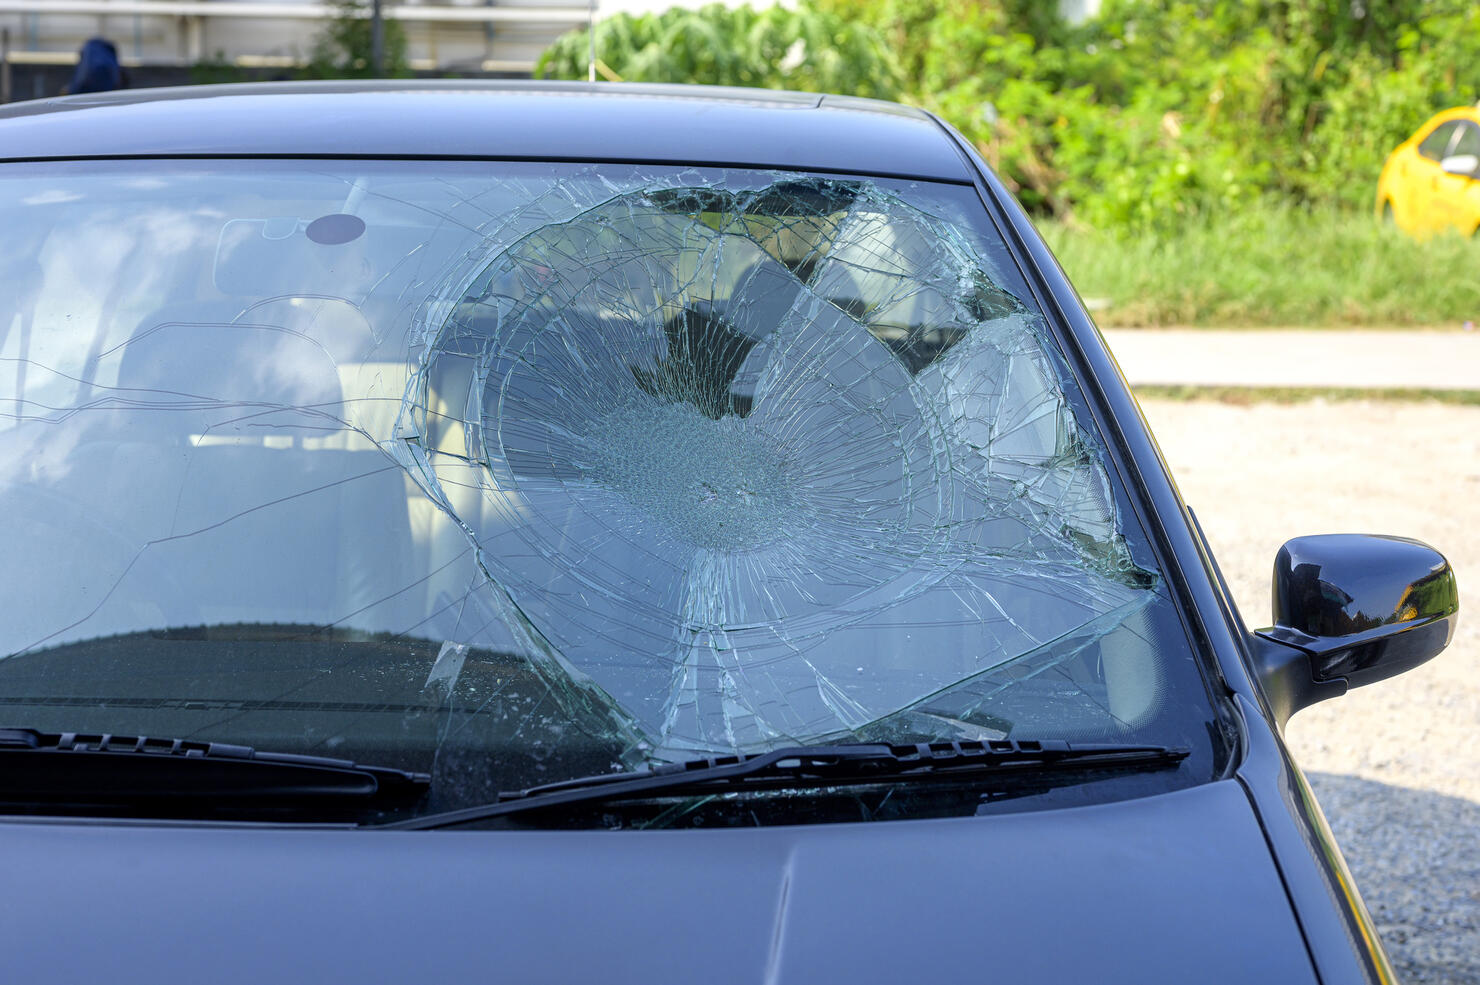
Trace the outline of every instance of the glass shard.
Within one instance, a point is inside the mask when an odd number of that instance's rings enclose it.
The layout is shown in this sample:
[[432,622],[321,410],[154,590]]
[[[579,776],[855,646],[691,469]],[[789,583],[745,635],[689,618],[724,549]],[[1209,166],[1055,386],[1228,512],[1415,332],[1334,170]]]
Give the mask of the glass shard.
[[[458,378],[465,446],[419,449],[428,463],[450,454],[454,481],[480,485],[478,513],[458,515],[484,570],[560,659],[611,695],[661,759],[858,734],[933,694],[1092,628],[1101,635],[1148,601],[1150,577],[1134,568],[1120,542],[1106,475],[1069,410],[1038,318],[983,276],[986,264],[951,225],[865,181],[784,178],[757,187],[637,188],[531,232],[492,258],[429,340],[399,428],[415,445],[434,433],[444,380]],[[417,473],[437,500],[442,476],[436,464]]]

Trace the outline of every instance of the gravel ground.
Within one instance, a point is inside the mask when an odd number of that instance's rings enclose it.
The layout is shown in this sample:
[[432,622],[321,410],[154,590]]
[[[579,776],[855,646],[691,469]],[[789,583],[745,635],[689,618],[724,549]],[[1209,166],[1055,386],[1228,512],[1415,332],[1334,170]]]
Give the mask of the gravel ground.
[[[1142,404],[1185,498],[1196,512],[1246,620],[1255,627],[1270,624],[1270,571],[1277,548],[1290,536],[1331,532],[1370,532],[1414,536],[1444,551],[1457,573],[1463,606],[1480,586],[1469,574],[1480,571],[1480,407],[1394,402],[1314,402],[1286,405],[1148,401]],[[1480,618],[1466,615],[1446,653],[1412,672],[1303,711],[1290,723],[1285,739],[1312,783],[1403,982],[1480,985],[1480,666],[1476,663]]]

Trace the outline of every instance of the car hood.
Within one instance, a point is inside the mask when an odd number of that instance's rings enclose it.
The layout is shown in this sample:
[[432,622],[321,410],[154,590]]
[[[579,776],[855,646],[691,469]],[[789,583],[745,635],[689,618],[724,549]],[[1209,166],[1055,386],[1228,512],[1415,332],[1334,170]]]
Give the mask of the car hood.
[[0,958],[11,980],[35,983],[104,980],[115,982],[636,982],[777,983],[951,981],[1146,983],[1151,982],[1315,982],[1310,960],[1255,816],[1238,785],[1225,781],[1154,797],[1105,805],[969,819],[716,831],[634,832],[380,832],[22,823],[0,825],[0,869],[5,873]]

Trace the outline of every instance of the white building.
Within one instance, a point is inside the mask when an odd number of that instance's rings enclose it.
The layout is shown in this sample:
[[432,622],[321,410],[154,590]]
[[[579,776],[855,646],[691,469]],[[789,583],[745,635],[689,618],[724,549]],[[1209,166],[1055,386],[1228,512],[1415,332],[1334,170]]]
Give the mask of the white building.
[[[188,65],[217,58],[245,67],[288,67],[306,60],[326,20],[338,10],[325,0],[0,0],[0,40],[11,64],[72,64],[83,40],[100,35],[114,42],[126,66]],[[528,73],[542,50],[560,33],[586,23],[590,8],[579,0],[383,0],[383,14],[404,24],[413,68],[425,71],[491,73]]]

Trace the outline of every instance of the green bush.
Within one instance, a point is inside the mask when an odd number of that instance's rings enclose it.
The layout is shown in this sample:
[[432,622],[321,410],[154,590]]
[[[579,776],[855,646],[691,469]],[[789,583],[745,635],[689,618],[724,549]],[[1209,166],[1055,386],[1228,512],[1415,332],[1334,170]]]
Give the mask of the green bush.
[[[899,98],[937,112],[968,136],[1031,211],[1071,223],[1107,229],[1174,229],[1193,217],[1273,203],[1317,208],[1370,206],[1376,175],[1387,152],[1436,110],[1480,97],[1480,3],[1454,0],[1107,0],[1099,16],[1081,25],[1065,25],[1047,0],[803,0],[797,8],[671,10],[659,15],[613,17],[597,24],[597,52],[608,75],[635,80],[771,86]],[[562,37],[541,59],[539,75],[579,79],[587,72],[584,31]]]
[[[794,9],[770,7],[758,11],[746,6],[731,8],[716,3],[697,10],[674,8],[659,14],[631,15],[623,12],[596,24],[596,50],[604,77],[643,82],[703,82],[708,84],[840,92],[892,100],[901,94],[896,68],[876,31],[807,5]],[[539,78],[586,78],[589,43],[585,28],[564,35],[541,56],[534,73]]]
[[407,40],[403,24],[398,20],[386,18],[382,22],[382,68],[378,74],[373,63],[373,39],[368,0],[332,0],[336,12],[315,39],[308,64],[296,73],[300,78],[315,79],[397,78],[410,76]]

